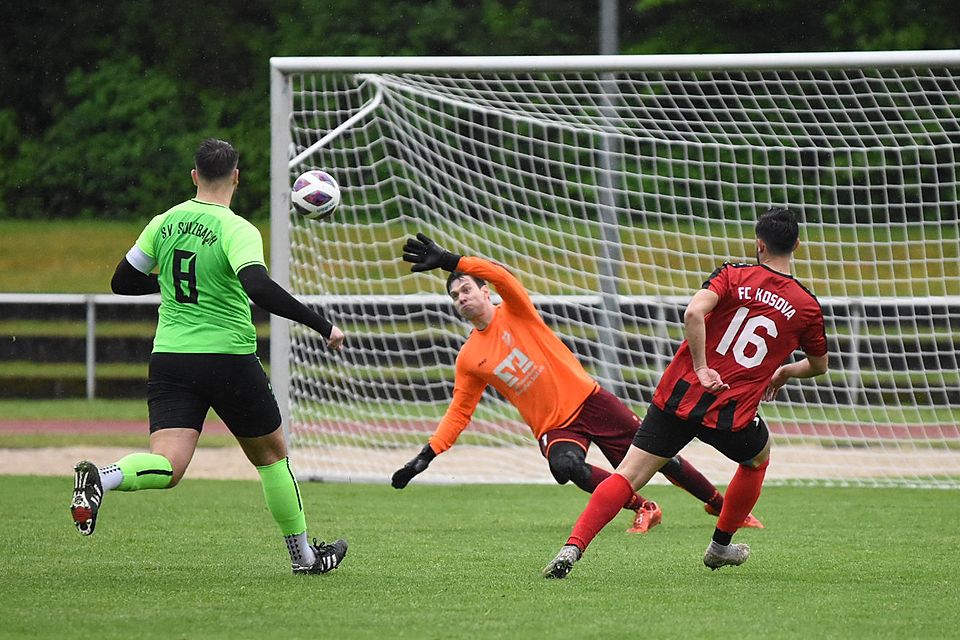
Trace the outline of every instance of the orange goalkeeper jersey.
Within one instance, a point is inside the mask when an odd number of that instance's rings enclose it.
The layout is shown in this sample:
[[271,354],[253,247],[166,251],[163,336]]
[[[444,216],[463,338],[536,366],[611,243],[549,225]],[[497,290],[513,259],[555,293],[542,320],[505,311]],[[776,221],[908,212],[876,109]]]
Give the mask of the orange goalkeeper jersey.
[[457,270],[479,277],[494,285],[502,300],[488,326],[482,330],[474,329],[459,352],[456,362],[455,383],[452,402],[429,441],[431,447],[437,454],[449,449],[469,423],[486,386],[491,385],[516,407],[536,438],[548,431],[566,426],[575,418],[584,402],[598,386],[571,352],[545,323],[520,282],[504,267],[478,257],[461,257]]

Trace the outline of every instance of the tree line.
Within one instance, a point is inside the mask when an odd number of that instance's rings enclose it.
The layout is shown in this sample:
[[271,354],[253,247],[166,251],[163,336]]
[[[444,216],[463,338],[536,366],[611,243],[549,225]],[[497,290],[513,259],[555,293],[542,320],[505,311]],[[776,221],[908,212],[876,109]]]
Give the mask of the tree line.
[[[234,204],[237,210],[260,220],[268,216],[269,166],[269,58],[273,56],[310,56],[594,54],[600,46],[598,3],[567,0],[248,0],[238,3],[199,3],[186,0],[103,1],[53,0],[30,4],[17,0],[0,4],[0,218],[80,218],[145,219],[192,193],[188,173],[198,140],[213,136],[232,140],[241,151],[241,186]],[[938,49],[956,48],[960,39],[960,5],[950,0],[812,0],[619,0],[619,50],[623,54]]]

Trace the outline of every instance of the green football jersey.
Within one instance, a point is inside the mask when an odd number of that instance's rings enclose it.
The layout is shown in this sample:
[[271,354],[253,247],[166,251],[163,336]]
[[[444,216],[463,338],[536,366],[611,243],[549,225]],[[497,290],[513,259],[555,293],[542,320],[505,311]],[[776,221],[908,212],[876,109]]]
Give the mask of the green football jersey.
[[262,238],[257,228],[225,206],[191,199],[150,220],[135,245],[158,265],[161,302],[153,351],[171,353],[251,354],[256,352],[256,334],[252,320],[249,300],[236,274],[244,267],[253,264],[264,264]]

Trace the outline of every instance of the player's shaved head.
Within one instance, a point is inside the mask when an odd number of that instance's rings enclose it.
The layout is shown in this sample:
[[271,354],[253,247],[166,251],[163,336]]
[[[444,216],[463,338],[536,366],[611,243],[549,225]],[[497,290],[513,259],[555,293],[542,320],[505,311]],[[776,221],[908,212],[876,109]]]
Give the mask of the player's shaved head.
[[195,157],[195,167],[198,175],[205,180],[216,180],[229,176],[237,167],[239,159],[239,152],[227,141],[211,138],[203,141],[198,148]]
[[764,241],[769,253],[775,255],[790,255],[795,248],[799,235],[799,228],[796,215],[790,210],[782,207],[770,207],[758,217],[755,228],[756,237]]

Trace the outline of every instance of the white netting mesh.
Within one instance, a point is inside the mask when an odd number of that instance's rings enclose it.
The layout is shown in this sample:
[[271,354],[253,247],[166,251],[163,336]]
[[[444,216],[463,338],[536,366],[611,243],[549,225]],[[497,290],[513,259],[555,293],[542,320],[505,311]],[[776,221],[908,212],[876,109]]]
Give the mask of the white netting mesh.
[[[722,262],[751,260],[754,215],[770,204],[786,204],[801,213],[803,224],[794,275],[820,298],[826,318],[832,371],[818,380],[791,383],[780,401],[760,408],[776,436],[770,479],[956,486],[960,477],[960,370],[960,238],[955,150],[960,139],[960,60],[957,68],[822,69],[591,73],[587,72],[342,74],[290,73],[292,159],[379,96],[382,103],[290,171],[290,180],[309,167],[333,172],[343,188],[343,204],[329,222],[310,223],[289,212],[291,290],[300,296],[314,296],[348,336],[348,348],[332,357],[320,348],[316,334],[292,328],[290,344],[290,430],[302,472],[318,477],[384,480],[423,445],[447,405],[452,388],[453,360],[470,327],[455,317],[443,294],[443,273],[412,275],[399,256],[404,237],[422,230],[450,250],[492,258],[509,265],[534,296],[544,316],[602,384],[628,401],[642,415],[660,374],[680,342],[682,308],[710,272]],[[435,461],[424,481],[549,481],[549,474],[528,431],[512,408],[490,391],[458,445]],[[693,446],[688,455],[719,483],[728,480],[730,465],[710,448]]]

